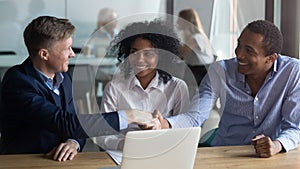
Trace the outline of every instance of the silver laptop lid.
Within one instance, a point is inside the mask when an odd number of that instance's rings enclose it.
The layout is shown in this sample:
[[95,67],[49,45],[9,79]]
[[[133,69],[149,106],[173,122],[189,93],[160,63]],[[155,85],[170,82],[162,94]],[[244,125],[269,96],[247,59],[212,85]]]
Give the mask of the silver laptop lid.
[[194,165],[201,129],[200,127],[194,127],[192,128],[169,129],[159,130],[136,131],[128,132],[126,135],[122,158],[121,169],[139,169],[141,168],[146,169],[160,169],[160,168],[164,169],[168,168],[177,169],[192,169]]

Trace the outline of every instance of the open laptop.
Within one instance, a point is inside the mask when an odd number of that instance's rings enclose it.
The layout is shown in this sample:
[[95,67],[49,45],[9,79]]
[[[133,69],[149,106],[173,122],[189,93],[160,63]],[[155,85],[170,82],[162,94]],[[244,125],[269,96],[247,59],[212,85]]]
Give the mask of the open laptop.
[[160,130],[133,131],[126,133],[125,141],[122,158],[121,166],[115,167],[111,167],[108,169],[115,169],[119,168],[124,169],[154,169],[164,169],[168,168],[173,169],[192,169],[194,165],[198,143],[200,135],[201,129],[200,127],[195,127],[191,128],[168,129]]

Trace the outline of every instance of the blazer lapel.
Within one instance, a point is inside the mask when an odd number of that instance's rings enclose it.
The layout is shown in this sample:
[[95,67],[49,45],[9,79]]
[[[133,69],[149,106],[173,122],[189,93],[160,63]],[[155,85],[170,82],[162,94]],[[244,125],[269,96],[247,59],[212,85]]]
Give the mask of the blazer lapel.
[[[67,103],[68,105],[68,99],[69,95],[66,93],[68,88],[70,88],[70,86],[67,86],[65,82],[66,79],[65,78],[61,84],[60,89],[61,87],[60,94],[64,96],[65,97],[61,97],[61,99],[65,99],[60,103],[66,104],[61,106],[65,107],[67,110],[68,108]],[[65,77],[65,76],[63,73],[64,77]]]
[[48,93],[52,98],[54,104],[58,106],[62,105],[61,104],[60,99],[60,97],[58,96],[46,86],[46,85],[40,74],[36,71],[33,65],[31,59],[30,61],[30,57],[28,57],[22,64],[24,67],[25,72],[36,80],[40,87],[39,88],[43,90],[43,91]]
[[61,103],[60,96],[56,94],[52,91],[49,89],[47,90],[49,90],[54,101],[57,106],[61,107]]

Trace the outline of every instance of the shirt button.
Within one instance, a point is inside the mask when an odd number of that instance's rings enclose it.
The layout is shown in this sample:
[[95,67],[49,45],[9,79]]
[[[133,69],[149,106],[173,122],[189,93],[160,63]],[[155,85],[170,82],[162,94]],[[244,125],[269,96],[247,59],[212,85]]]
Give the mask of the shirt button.
[[255,115],[255,119],[258,119],[260,117],[256,116]]
[[255,131],[255,130],[253,130],[252,132],[254,135]]

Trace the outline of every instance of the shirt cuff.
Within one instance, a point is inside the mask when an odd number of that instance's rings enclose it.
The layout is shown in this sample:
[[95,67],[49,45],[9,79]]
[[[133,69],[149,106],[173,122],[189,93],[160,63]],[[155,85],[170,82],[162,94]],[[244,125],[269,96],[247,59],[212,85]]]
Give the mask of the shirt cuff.
[[80,144],[78,143],[79,142],[74,139],[67,139],[67,141],[71,141],[75,142],[78,146],[77,152],[78,151],[79,153],[80,149]]
[[298,145],[299,144],[293,144],[293,142],[292,142],[286,138],[282,137],[280,137],[274,140],[278,140],[282,146],[282,152],[287,152],[291,150],[296,148]]
[[174,116],[173,118],[169,117],[165,118],[165,120],[167,120],[169,124],[170,129],[171,128],[175,127],[176,128],[175,126],[177,118]]
[[125,129],[128,127],[128,123],[126,113],[124,110],[119,110],[118,112],[119,120],[119,124],[120,130]]

